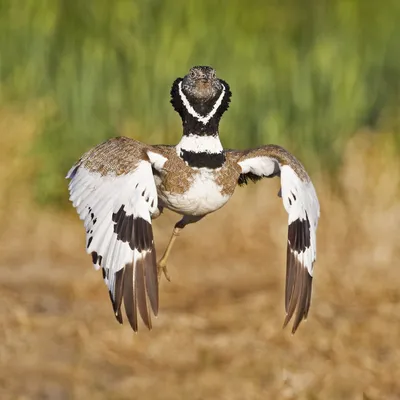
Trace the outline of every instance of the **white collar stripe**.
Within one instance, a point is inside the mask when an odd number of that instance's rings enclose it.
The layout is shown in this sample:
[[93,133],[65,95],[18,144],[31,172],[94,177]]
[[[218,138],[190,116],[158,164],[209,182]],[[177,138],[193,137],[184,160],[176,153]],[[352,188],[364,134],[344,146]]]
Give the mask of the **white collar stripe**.
[[196,112],[196,111],[191,105],[182,90],[182,80],[178,85],[179,90],[179,94],[184,105],[188,112],[200,122],[202,122],[205,126],[215,114],[218,109],[222,103],[222,101],[225,95],[225,86],[222,84],[223,89],[221,94],[214,105],[211,111],[205,116],[203,116]]
[[218,135],[212,136],[207,136],[209,135],[202,136],[192,134],[188,135],[184,135],[181,140],[177,146],[177,152],[179,156],[180,150],[184,150],[189,151],[195,153],[201,153],[205,152],[213,154],[218,154],[223,152],[223,148]]

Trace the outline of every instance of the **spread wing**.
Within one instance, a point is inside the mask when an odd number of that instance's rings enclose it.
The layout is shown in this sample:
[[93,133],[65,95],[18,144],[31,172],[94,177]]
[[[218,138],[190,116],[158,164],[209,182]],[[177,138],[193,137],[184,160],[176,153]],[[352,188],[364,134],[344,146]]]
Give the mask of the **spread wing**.
[[91,254],[93,263],[96,269],[102,268],[103,277],[108,288],[115,315],[118,321],[122,323],[121,303],[123,299],[126,314],[133,331],[138,331],[137,310],[146,326],[152,329],[150,307],[157,316],[159,303],[156,256],[150,215],[157,210],[157,193],[151,166],[146,153],[147,146],[131,139],[122,137],[112,139],[99,145],[88,152],[68,171],[70,199],[84,223],[86,231],[86,251]]
[[302,320],[307,318],[310,305],[312,286],[313,266],[316,259],[316,232],[320,211],[318,199],[313,185],[304,168],[297,159],[281,147],[273,145],[268,145],[259,148],[242,152],[235,152],[242,170],[239,180],[239,184],[247,183],[248,179],[256,181],[264,177],[281,176],[281,188],[279,195],[288,214],[288,233],[285,302],[286,315],[284,326],[288,323],[295,314],[292,332],[294,333]]

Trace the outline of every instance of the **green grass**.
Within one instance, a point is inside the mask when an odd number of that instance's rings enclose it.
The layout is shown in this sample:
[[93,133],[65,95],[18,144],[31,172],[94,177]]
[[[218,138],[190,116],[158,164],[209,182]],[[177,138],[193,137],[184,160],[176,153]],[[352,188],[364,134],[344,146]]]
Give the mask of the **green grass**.
[[221,135],[226,146],[239,148],[274,142],[286,146],[304,160],[309,168],[320,166],[332,170],[339,165],[341,152],[348,139],[356,130],[366,126],[374,129],[399,130],[398,106],[400,98],[400,3],[396,0],[373,2],[360,0],[248,1],[139,0],[133,1],[79,0],[0,0],[0,101],[26,104],[34,99],[47,98],[54,105],[44,115],[43,131],[34,148],[42,160],[36,183],[37,192],[41,200],[58,202],[65,194],[63,177],[70,164],[87,148],[111,136],[117,135],[122,124],[133,120],[131,136],[151,143],[176,142],[180,135],[180,122],[169,103],[169,89],[174,79],[185,74],[192,65],[207,64],[215,67],[219,76],[230,83],[233,93],[232,104],[221,125]]

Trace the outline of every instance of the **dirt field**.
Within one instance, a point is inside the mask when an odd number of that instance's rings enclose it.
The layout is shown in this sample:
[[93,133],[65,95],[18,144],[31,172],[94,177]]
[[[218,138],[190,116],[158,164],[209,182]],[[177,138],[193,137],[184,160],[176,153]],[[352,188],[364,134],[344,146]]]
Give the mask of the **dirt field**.
[[[161,281],[160,312],[150,333],[142,326],[138,334],[133,333],[128,324],[120,325],[116,322],[100,272],[94,270],[84,250],[84,230],[73,210],[66,214],[39,211],[28,203],[17,178],[21,169],[19,162],[6,172],[8,184],[3,183],[0,240],[0,399],[11,399],[253,399],[400,399],[400,204],[399,200],[400,166],[386,149],[361,140],[355,140],[349,147],[340,182],[340,198],[329,189],[322,175],[314,177],[322,212],[318,235],[318,260],[316,265],[312,303],[308,321],[302,324],[294,337],[288,329],[282,330],[284,315],[284,284],[287,217],[278,196],[279,181],[265,181],[247,189],[239,189],[232,200],[223,210],[184,230],[174,249],[168,268],[173,282]],[[176,217],[169,213],[154,223],[159,255],[166,244]]]

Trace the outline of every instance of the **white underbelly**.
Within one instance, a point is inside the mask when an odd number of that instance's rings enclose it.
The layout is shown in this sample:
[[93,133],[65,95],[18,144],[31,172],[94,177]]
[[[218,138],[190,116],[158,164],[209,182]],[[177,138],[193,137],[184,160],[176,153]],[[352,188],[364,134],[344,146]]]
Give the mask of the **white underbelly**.
[[202,171],[195,176],[188,190],[183,194],[163,191],[159,191],[158,195],[165,207],[181,214],[200,216],[213,212],[222,207],[229,199],[231,195],[223,194],[221,192],[222,187],[215,183],[215,176],[209,171]]

